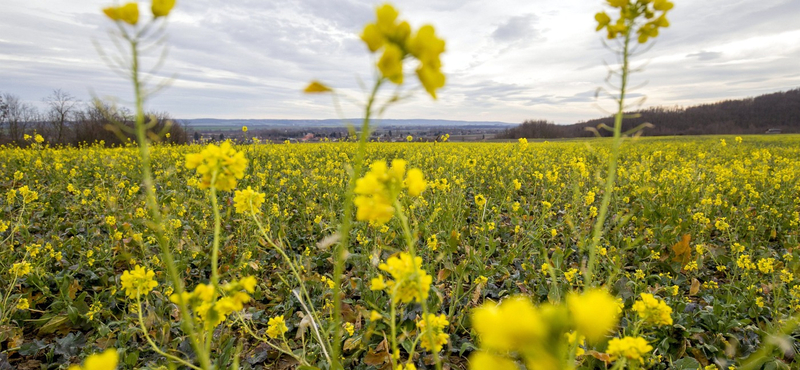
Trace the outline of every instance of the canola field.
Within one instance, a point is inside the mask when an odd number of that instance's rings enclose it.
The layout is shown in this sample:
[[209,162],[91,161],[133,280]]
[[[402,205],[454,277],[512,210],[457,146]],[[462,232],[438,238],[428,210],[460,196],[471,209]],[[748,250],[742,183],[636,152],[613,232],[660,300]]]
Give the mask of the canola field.
[[[369,143],[364,164],[386,161],[357,173],[355,218],[345,239],[346,258],[337,277],[334,247],[339,241],[348,183],[357,146],[353,143],[223,145],[231,156],[221,166],[241,167],[243,176],[229,184],[218,183],[212,200],[202,176],[206,145],[151,147],[156,200],[163,218],[159,224],[174,262],[166,263],[143,190],[140,152],[136,146],[106,149],[98,146],[59,149],[36,143],[29,148],[0,147],[0,346],[0,368],[37,369],[65,368],[91,354],[115,348],[122,369],[206,366],[196,348],[208,348],[215,368],[292,369],[324,368],[333,351],[346,369],[499,368],[556,369],[563,356],[574,368],[733,369],[758,350],[765,369],[797,368],[796,313],[800,306],[800,135],[691,138],[641,138],[624,142],[600,243],[590,252],[592,231],[601,206],[611,141],[600,139],[563,142],[475,143]],[[383,209],[377,183],[391,184],[392,175],[401,180],[392,192],[397,209]],[[614,299],[609,312],[606,296],[585,288],[588,257],[597,258],[591,279]],[[172,264],[186,286],[181,300],[167,267]],[[341,312],[334,312],[335,293],[341,293]],[[187,331],[187,321],[198,327]]]

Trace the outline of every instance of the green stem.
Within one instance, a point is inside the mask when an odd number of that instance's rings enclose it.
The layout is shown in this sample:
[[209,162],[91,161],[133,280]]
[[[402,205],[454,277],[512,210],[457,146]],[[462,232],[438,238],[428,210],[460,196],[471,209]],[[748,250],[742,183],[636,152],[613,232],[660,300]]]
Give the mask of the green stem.
[[[409,226],[408,220],[399,201],[396,198],[394,205],[401,223],[410,256],[413,264],[416,264],[416,256],[414,239]],[[414,266],[415,272],[413,276],[417,281],[418,294],[422,301],[418,303],[422,306],[423,315],[423,319],[426,320],[426,326],[425,331],[429,341],[432,346],[435,344],[433,332],[431,331],[432,326],[429,319],[429,310],[427,304],[427,298],[425,297],[419,274],[416,271],[418,267]],[[431,350],[436,367],[437,370],[441,370],[441,363],[438,352],[433,348]]]
[[[172,281],[175,293],[180,297],[184,290],[183,281],[178,272],[172,255],[169,249],[168,242],[162,227],[163,219],[158,205],[151,168],[149,145],[145,130],[143,101],[139,76],[138,45],[136,40],[129,39],[132,51],[132,79],[134,86],[136,101],[136,112],[135,129],[142,165],[142,180],[146,198],[146,202],[150,215],[150,227],[156,235],[157,240],[161,250],[162,259],[167,268],[169,277]],[[196,353],[202,369],[211,370],[210,356],[203,349],[195,334],[193,320],[186,304],[183,300],[179,299],[179,306],[181,314],[181,328],[187,334],[193,349]]]
[[604,193],[602,200],[601,205],[593,230],[591,241],[589,247],[589,258],[586,269],[585,278],[586,284],[584,289],[589,289],[593,287],[594,271],[596,262],[597,246],[599,246],[602,235],[615,182],[620,148],[622,141],[621,133],[624,110],[624,103],[629,71],[629,50],[631,38],[631,31],[632,27],[628,27],[625,35],[625,39],[623,49],[623,61],[621,79],[620,96],[618,100],[618,110],[615,118],[611,156],[608,166],[608,170]]
[[137,294],[136,298],[137,304],[137,311],[139,322],[140,328],[145,338],[154,351],[159,354],[167,358],[190,368],[197,370],[202,370],[202,369],[182,359],[164,352],[159,348],[149,335],[146,327],[143,320],[141,300],[139,295],[137,287]]
[[362,123],[361,134],[351,175],[345,199],[344,213],[339,231],[340,241],[334,247],[334,272],[333,276],[334,284],[333,294],[334,298],[334,311],[333,315],[334,325],[334,338],[332,350],[332,370],[338,370],[342,368],[339,361],[341,341],[337,338],[341,338],[341,314],[342,310],[341,285],[351,228],[353,215],[353,201],[355,194],[356,179],[360,176],[366,151],[366,145],[369,134],[369,127],[372,110],[379,88],[386,79],[379,77],[376,82],[369,97],[365,110],[365,115]]

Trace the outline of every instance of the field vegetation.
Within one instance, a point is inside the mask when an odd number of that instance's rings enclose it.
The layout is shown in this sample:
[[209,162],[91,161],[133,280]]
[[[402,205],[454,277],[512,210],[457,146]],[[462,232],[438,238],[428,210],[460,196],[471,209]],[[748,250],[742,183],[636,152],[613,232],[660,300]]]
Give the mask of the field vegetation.
[[[0,369],[233,369],[613,369],[797,369],[797,328],[799,321],[800,137],[725,136],[702,138],[637,138],[646,123],[623,131],[626,91],[638,47],[657,37],[673,4],[665,0],[607,0],[610,13],[596,13],[597,30],[606,32],[620,60],[609,75],[619,80],[614,125],[600,126],[614,137],[565,142],[451,143],[446,133],[432,142],[370,143],[371,119],[402,100],[404,77],[415,78],[434,100],[446,81],[439,59],[446,46],[431,24],[412,29],[390,4],[380,5],[360,36],[377,60],[374,83],[365,100],[362,127],[349,127],[350,142],[265,144],[256,138],[241,146],[228,141],[189,145],[170,143],[168,125],[145,113],[145,101],[157,88],[144,84],[139,52],[160,47],[173,0],[154,0],[149,21],[142,23],[137,2],[102,9],[117,27],[118,58],[108,59],[130,76],[136,99],[131,120],[118,120],[112,107],[100,109],[123,144],[109,149],[102,142],[74,147],[51,146],[41,134],[23,134],[24,146],[1,146],[0,295]],[[312,81],[304,92],[330,95],[336,105],[341,92],[319,81]]]

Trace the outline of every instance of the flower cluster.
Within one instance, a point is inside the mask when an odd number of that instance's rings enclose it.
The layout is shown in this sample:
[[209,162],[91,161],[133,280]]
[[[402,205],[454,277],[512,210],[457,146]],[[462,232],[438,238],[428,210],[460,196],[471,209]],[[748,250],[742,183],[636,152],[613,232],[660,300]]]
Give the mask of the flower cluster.
[[[426,318],[419,321],[416,325],[422,332],[420,334],[420,343],[422,347],[429,351],[435,352],[439,352],[449,339],[449,335],[442,331],[449,325],[446,315],[442,314],[438,316],[434,314],[428,314]],[[430,333],[426,330],[430,324]],[[430,339],[431,335],[433,338],[433,345],[430,340]]]
[[395,210],[393,203],[402,189],[406,188],[410,196],[419,196],[425,189],[427,184],[420,169],[415,168],[406,171],[406,160],[394,159],[391,168],[387,167],[386,161],[378,161],[371,164],[370,170],[365,176],[357,180],[355,191],[358,196],[353,200],[357,208],[356,218],[361,221],[371,221],[381,224],[388,222],[393,217]]
[[383,77],[398,85],[403,83],[403,60],[409,57],[415,57],[420,63],[416,71],[417,76],[425,89],[435,100],[437,90],[445,85],[445,77],[441,70],[440,54],[445,51],[445,42],[436,36],[434,27],[430,25],[423,25],[412,37],[412,31],[410,26],[406,21],[398,22],[398,11],[389,4],[385,4],[377,9],[377,19],[375,23],[371,23],[366,26],[361,34],[361,38],[367,45],[370,51],[374,53],[383,49],[383,53],[377,65]]
[[146,295],[158,285],[154,278],[155,274],[152,270],[149,270],[142,266],[136,265],[132,271],[127,270],[123,272],[121,279],[122,286],[126,295],[130,298],[135,298],[140,295]]
[[381,276],[372,279],[371,284],[371,290],[380,290],[389,289],[393,298],[402,303],[409,303],[413,301],[421,302],[427,299],[432,281],[432,277],[421,267],[422,263],[422,257],[416,257],[412,259],[411,255],[405,252],[402,252],[389,258],[386,262],[379,265],[379,269],[390,274],[394,280],[387,281]]
[[247,165],[247,161],[242,152],[237,152],[228,140],[219,146],[214,144],[210,144],[203,150],[199,153],[186,154],[186,167],[189,169],[196,169],[197,174],[201,175],[201,181],[199,187],[202,189],[206,189],[212,186],[212,180],[215,188],[222,191],[228,191],[232,190],[236,187],[238,179],[242,179],[244,175],[244,171]]
[[567,297],[566,305],[555,305],[545,304],[538,307],[534,306],[527,297],[515,297],[507,299],[500,304],[487,303],[472,312],[472,326],[480,338],[481,344],[480,351],[476,351],[470,358],[470,369],[518,369],[513,359],[505,356],[509,353],[518,353],[530,368],[561,368],[569,343],[583,343],[584,339],[597,342],[606,336],[618,323],[619,307],[615,299],[605,290],[593,289],[581,294],[573,293]]
[[629,360],[638,361],[642,364],[644,363],[644,356],[654,349],[644,338],[638,337],[626,337],[622,338],[614,338],[610,340],[606,351],[613,361],[623,357]]
[[[673,8],[674,4],[667,0],[606,0],[611,7],[619,9],[619,17],[616,21],[612,21],[611,17],[605,12],[600,12],[595,15],[595,20],[598,22],[597,31],[604,29],[608,31],[608,39],[612,39],[616,38],[620,35],[626,35],[635,28],[638,35],[638,42],[644,44],[650,39],[658,36],[660,28],[668,27],[669,23],[666,17],[667,12]],[[642,16],[645,20],[643,24],[636,24],[641,22],[637,22]]]
[[266,194],[254,191],[249,185],[246,190],[239,190],[235,191],[234,200],[234,206],[237,213],[249,213],[251,210],[257,214],[261,213],[260,207],[261,207],[265,200],[265,195]]
[[229,314],[243,309],[245,303],[249,302],[251,298],[248,293],[254,293],[257,282],[255,278],[251,276],[226,284],[223,288],[226,295],[217,300],[217,293],[213,285],[209,284],[198,284],[192,292],[184,292],[180,295],[174,293],[169,299],[174,303],[179,304],[182,302],[189,305],[207,330],[212,330],[226,319]]
[[68,370],[113,370],[117,368],[119,357],[116,349],[108,349],[101,354],[94,354],[87,357],[82,366],[74,365],[70,366]]
[[23,262],[14,263],[9,271],[10,274],[15,275],[18,277],[22,277],[28,275],[31,271],[31,265],[30,263],[26,261],[21,261]]
[[[107,17],[114,21],[121,21],[135,26],[138,22],[140,14],[137,2],[130,2],[123,5],[104,8],[103,11]],[[167,16],[175,5],[176,0],[153,0],[151,7],[151,11],[154,17],[155,18]]]
[[641,295],[641,299],[633,304],[632,308],[644,322],[655,326],[672,325],[673,321],[671,316],[672,310],[664,301],[654,297],[652,294],[642,293]]
[[283,315],[270,318],[268,322],[268,328],[266,333],[270,338],[275,339],[282,336],[288,331],[288,329],[285,323]]
[[567,297],[567,303],[574,323],[577,330],[580,334],[585,335],[588,340],[594,342],[598,341],[607,335],[618,323],[620,311],[619,306],[613,296],[604,290],[598,289],[593,289],[579,295],[574,293]]

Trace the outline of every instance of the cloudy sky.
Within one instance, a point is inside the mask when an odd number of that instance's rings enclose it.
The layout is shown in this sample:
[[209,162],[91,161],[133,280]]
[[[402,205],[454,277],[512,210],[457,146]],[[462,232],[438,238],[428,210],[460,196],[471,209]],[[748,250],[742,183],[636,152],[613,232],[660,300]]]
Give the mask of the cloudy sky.
[[[373,20],[378,0],[180,0],[167,25],[169,55],[159,75],[175,76],[171,86],[147,102],[150,109],[169,112],[175,117],[318,119],[339,117],[328,96],[306,96],[300,92],[311,79],[318,79],[340,90],[348,98],[341,102],[345,117],[358,117],[364,96],[362,86],[373,81],[372,65],[376,61],[357,36],[364,24]],[[603,116],[602,108],[613,109],[609,99],[595,99],[595,90],[603,85],[608,70],[604,63],[615,63],[615,56],[602,45],[602,34],[595,32],[594,13],[605,8],[602,0],[397,0],[393,3],[414,28],[430,22],[448,45],[442,61],[448,80],[437,101],[432,101],[410,77],[404,89],[415,92],[412,98],[388,110],[383,117],[521,122],[526,119],[546,119],[562,124]],[[635,60],[647,64],[645,71],[634,76],[634,85],[646,84],[634,92],[647,98],[645,105],[682,106],[757,95],[800,87],[800,0],[674,0],[676,7],[670,14],[671,27],[663,31],[653,48]],[[0,92],[13,93],[25,101],[42,107],[42,99],[58,87],[87,102],[92,94],[103,97],[118,97],[123,104],[131,101],[131,85],[109,69],[99,55],[95,43],[113,54],[114,47],[107,36],[113,25],[99,10],[115,1],[4,0],[0,14]],[[144,62],[153,64],[159,53],[154,50]],[[140,3],[144,15],[150,2]]]

